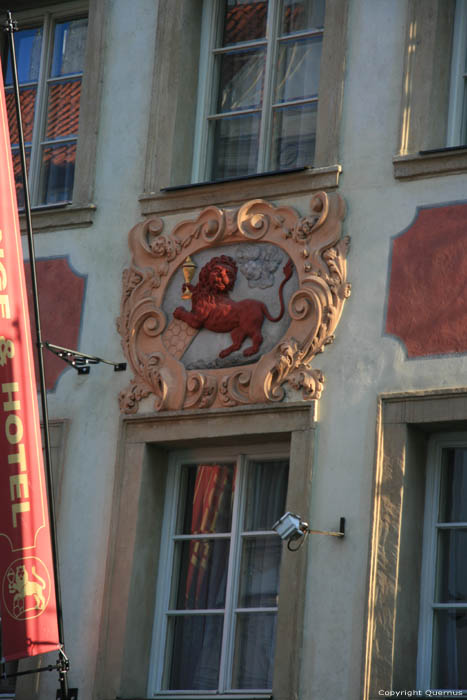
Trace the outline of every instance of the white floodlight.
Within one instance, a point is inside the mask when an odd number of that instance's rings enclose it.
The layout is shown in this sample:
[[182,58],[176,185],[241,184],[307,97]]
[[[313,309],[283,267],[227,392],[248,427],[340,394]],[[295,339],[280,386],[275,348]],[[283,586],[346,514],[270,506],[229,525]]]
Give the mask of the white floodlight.
[[272,527],[283,540],[294,540],[304,536],[308,528],[308,524],[302,521],[301,517],[291,512],[286,512]]

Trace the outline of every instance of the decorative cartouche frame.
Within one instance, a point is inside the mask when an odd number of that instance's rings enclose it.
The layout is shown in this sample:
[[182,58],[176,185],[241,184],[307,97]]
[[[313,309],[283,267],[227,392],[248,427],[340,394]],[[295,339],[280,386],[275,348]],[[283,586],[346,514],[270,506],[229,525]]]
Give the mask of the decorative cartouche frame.
[[[345,213],[345,202],[337,193],[319,192],[312,197],[309,216],[301,217],[291,207],[275,206],[261,199],[251,200],[239,207],[222,209],[212,206],[205,208],[196,219],[179,223],[170,235],[163,235],[163,221],[156,217],[137,224],[129,233],[129,246],[132,253],[132,264],[123,273],[123,290],[120,315],[117,324],[125,354],[134,372],[134,379],[119,397],[121,411],[129,414],[137,412],[140,401],[153,393],[155,410],[175,410],[274,402],[284,400],[286,384],[301,392],[304,400],[319,399],[323,388],[324,376],[320,370],[311,368],[311,362],[334,338],[333,334],[341,315],[345,300],[350,296],[350,285],[346,280],[346,260],[350,238],[340,236]],[[271,243],[285,252],[295,266],[299,286],[290,299],[288,309],[291,320],[288,330],[272,350],[263,354],[257,362],[223,369],[187,370],[179,359],[185,339],[197,332],[184,322],[168,319],[162,308],[165,292],[172,277],[189,257],[202,250],[228,244]]]

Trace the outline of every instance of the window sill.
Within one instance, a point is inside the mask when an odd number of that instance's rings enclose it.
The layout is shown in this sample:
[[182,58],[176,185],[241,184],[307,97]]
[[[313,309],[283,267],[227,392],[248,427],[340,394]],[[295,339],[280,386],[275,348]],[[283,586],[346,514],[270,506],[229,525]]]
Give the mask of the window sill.
[[[74,205],[66,205],[62,207],[38,208],[32,210],[32,225],[34,233],[39,233],[53,231],[61,229],[80,228],[90,226],[93,222],[96,206],[92,204],[82,206]],[[24,213],[20,213],[20,225],[22,233],[26,233],[26,219]]]
[[413,154],[401,156],[395,156],[393,159],[394,171],[394,177],[398,179],[414,179],[434,177],[442,175],[458,174],[467,172],[467,148],[456,150],[444,149],[439,151],[425,152],[422,154]]
[[337,188],[340,174],[342,170],[342,166],[337,164],[332,166],[317,168],[308,168],[299,172],[250,177],[243,179],[206,184],[193,187],[179,188],[159,194],[152,193],[140,195],[141,211],[143,216],[179,213],[183,211],[213,205],[226,205],[237,204],[256,197],[275,198],[300,194],[324,189],[328,190]]

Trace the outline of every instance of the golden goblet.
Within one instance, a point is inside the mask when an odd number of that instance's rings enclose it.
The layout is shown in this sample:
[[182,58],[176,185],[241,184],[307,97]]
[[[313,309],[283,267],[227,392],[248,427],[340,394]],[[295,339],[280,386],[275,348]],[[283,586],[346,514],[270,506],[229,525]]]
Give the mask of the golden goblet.
[[[195,272],[197,266],[192,260],[189,255],[185,260],[182,268],[184,279],[186,284],[190,284],[194,276]],[[183,299],[191,299],[192,295],[191,291],[187,287],[181,297]]]

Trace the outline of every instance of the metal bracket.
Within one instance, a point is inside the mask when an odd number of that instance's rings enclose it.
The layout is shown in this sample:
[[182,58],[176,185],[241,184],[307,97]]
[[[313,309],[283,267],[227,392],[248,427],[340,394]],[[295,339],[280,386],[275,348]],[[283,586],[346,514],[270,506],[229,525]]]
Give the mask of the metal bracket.
[[7,18],[4,23],[3,27],[4,31],[12,33],[18,31],[18,22],[17,20],[12,18],[11,13],[7,14]]
[[305,540],[309,534],[317,534],[342,538],[345,536],[345,517],[341,517],[339,525],[339,531],[324,531],[320,530],[310,529],[308,523],[304,522],[301,523],[300,529],[304,536],[299,536],[299,538],[297,546],[293,546],[292,543],[295,539],[288,539],[287,543],[287,547],[290,551],[294,552],[299,550],[303,545]]
[[114,367],[114,371],[125,371],[127,367],[127,363],[115,363],[96,356],[90,355],[66,348],[52,344],[46,341],[41,345],[71,366],[75,368],[79,374],[90,374],[91,365],[102,363],[110,365]]
[[310,534],[319,534],[329,536],[339,537],[341,538],[345,536],[345,517],[341,517],[339,525],[339,531],[323,531],[319,530],[309,529],[308,524],[306,528],[306,532]]

